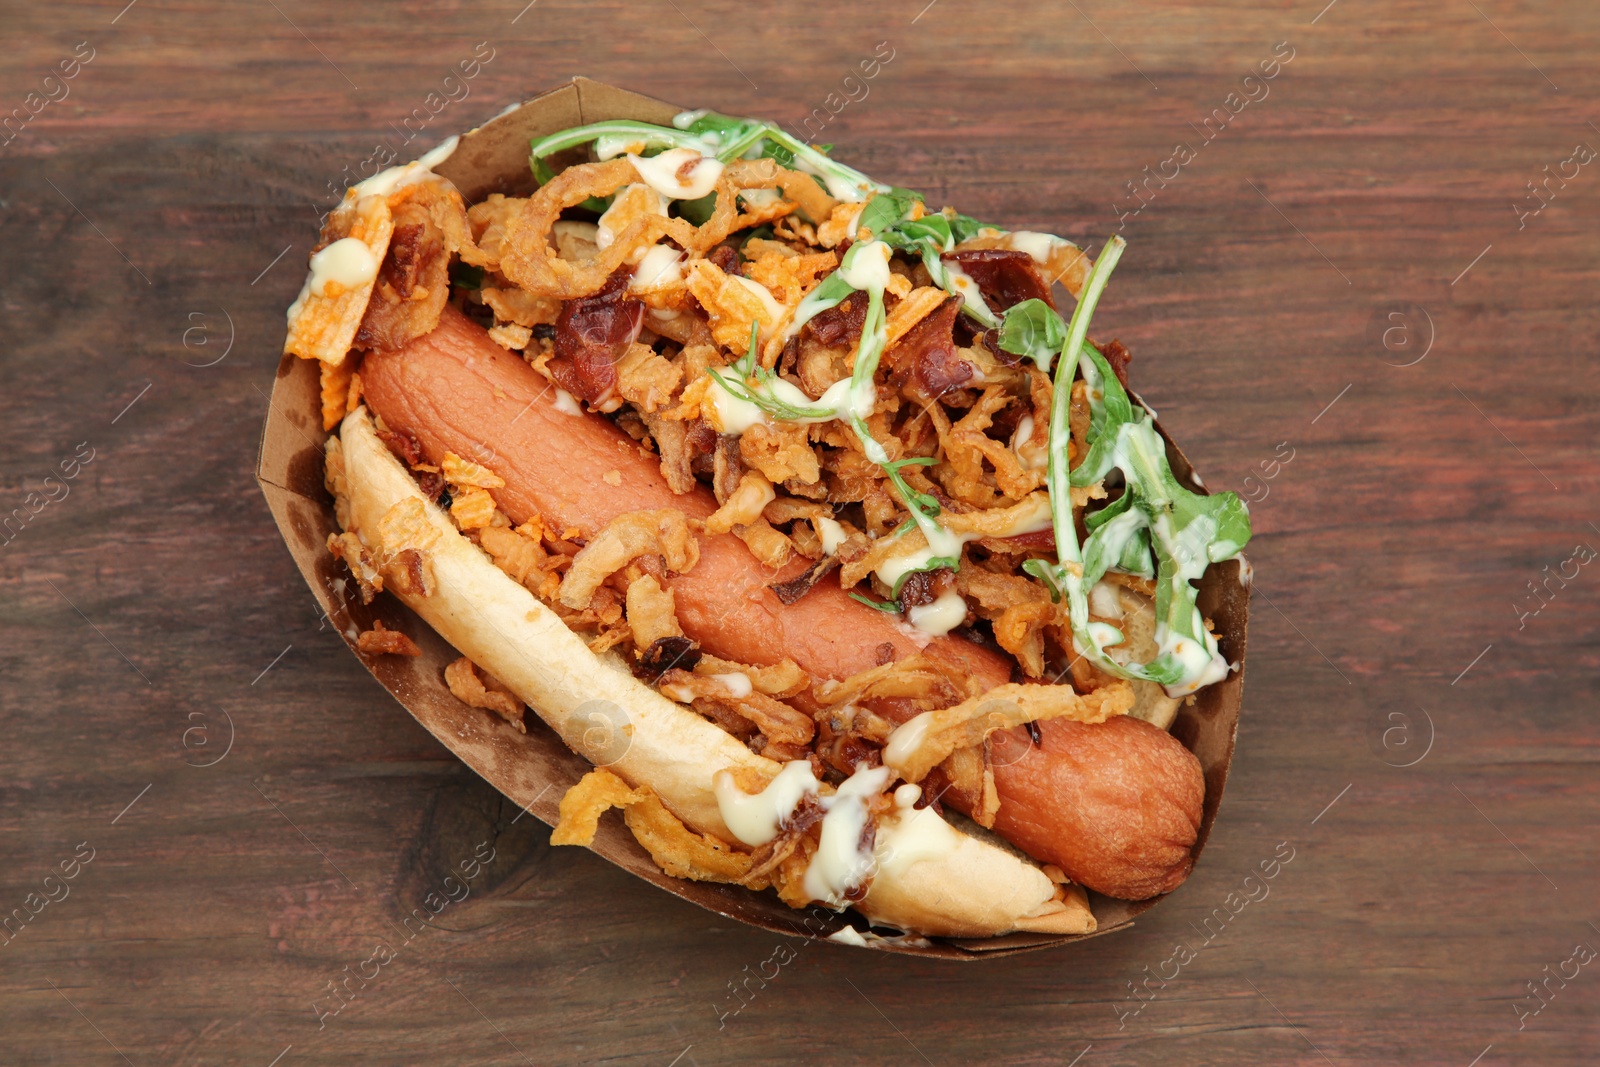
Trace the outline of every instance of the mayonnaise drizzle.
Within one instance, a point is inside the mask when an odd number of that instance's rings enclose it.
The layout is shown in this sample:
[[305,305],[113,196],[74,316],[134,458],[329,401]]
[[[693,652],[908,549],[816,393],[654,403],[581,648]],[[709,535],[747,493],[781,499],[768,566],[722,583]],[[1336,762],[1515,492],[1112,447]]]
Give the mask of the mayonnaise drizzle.
[[355,199],[370,195],[387,196],[399,188],[425,179],[435,167],[442,163],[452,155],[459,143],[459,135],[454,135],[444,140],[413,162],[389,168],[366,179],[351,188]]
[[309,291],[319,296],[325,295],[328,283],[336,283],[348,292],[374,282],[380,264],[378,259],[364,242],[355,237],[345,237],[331,243],[310,257]]
[[740,789],[729,771],[718,772],[713,781],[713,789],[723,821],[738,840],[749,846],[758,847],[771,841],[807,795],[816,795],[819,785],[807,760],[797,760],[785,764],[776,777],[759,794],[746,794]]
[[835,907],[843,907],[847,902],[846,893],[865,882],[874,867],[874,856],[861,848],[862,837],[871,816],[865,801],[885,789],[892,772],[886,767],[863,767],[842,783],[831,798],[822,798],[828,812],[823,818],[818,847],[807,867],[803,882],[805,890],[810,897]]
[[749,676],[741,672],[731,672],[711,675],[735,698],[741,698],[750,696],[753,690],[753,684]]
[[963,597],[955,590],[947,590],[929,604],[913,606],[907,612],[907,620],[918,629],[933,636],[943,636],[964,622],[969,609]]
[[676,148],[664,151],[652,157],[629,154],[628,158],[643,182],[668,199],[698,199],[711,194],[725,167],[719,160],[686,148]]

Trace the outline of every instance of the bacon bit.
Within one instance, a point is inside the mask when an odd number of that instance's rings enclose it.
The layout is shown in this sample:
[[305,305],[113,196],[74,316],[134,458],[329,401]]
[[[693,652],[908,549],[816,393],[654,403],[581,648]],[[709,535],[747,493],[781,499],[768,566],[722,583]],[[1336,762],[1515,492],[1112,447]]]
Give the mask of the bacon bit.
[[934,400],[971,379],[975,368],[961,356],[953,334],[962,305],[961,298],[952,296],[944,300],[939,307],[912,326],[884,355],[884,362],[893,369],[891,383],[908,387],[911,394],[924,401]]
[[700,661],[703,653],[695,642],[684,635],[656,638],[640,655],[634,673],[642,677],[653,679],[674,668],[693,671]]
[[1032,257],[1026,252],[1001,249],[970,249],[943,253],[941,260],[957,263],[977,284],[987,303],[996,311],[1003,311],[1027,299],[1039,299],[1055,308],[1048,284],[1040,277]]
[[637,338],[643,325],[645,304],[628,296],[627,292],[633,269],[624,267],[613,273],[598,293],[565,302],[555,325],[554,356],[547,366],[558,385],[573,395],[596,404],[610,395],[617,382],[616,362]]
[[1129,387],[1128,380],[1128,366],[1131,360],[1131,352],[1117,340],[1113,340],[1102,345],[1097,343],[1095,345],[1112,369],[1119,381],[1125,389]]
[[741,274],[740,267],[740,257],[737,249],[732,244],[724,243],[714,248],[706,258],[726,275],[737,276]]
[[442,474],[434,471],[413,471],[419,487],[429,500],[435,503],[439,502],[446,488],[447,484]]
[[808,321],[803,330],[818,342],[829,347],[854,347],[860,339],[868,303],[864,294],[856,294],[847,298],[833,308],[823,311]]
[[907,609],[932,603],[944,592],[954,586],[954,573],[948,568],[940,568],[934,571],[915,572],[907,576],[901,587],[900,600],[903,607]]
[[877,648],[875,654],[876,663],[880,666],[886,665],[894,662],[896,650],[894,645],[889,642],[883,642]]
[[409,657],[419,657],[422,651],[408,636],[401,632],[387,629],[380,621],[375,620],[371,630],[361,632],[357,639],[357,648],[363,653],[374,655],[391,654]]
[[422,462],[423,455],[420,443],[414,435],[406,432],[399,432],[381,428],[376,431],[379,438],[392,453],[409,467],[413,467]]
[[486,672],[480,678],[476,667],[467,657],[461,657],[447,666],[444,672],[445,681],[451,693],[470,706],[495,712],[521,732],[527,732],[522,718],[523,706],[505,685]]
[[792,605],[804,596],[822,578],[838,565],[838,556],[828,556],[815,562],[799,575],[789,581],[772,583],[768,586],[784,605]]

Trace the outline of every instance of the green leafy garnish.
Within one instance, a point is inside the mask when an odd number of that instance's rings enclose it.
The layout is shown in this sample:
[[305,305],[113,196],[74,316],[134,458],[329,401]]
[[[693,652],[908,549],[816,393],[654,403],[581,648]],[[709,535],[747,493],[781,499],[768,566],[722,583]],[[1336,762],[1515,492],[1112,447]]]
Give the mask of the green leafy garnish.
[[630,150],[642,153],[677,148],[692,149],[726,163],[741,158],[772,158],[784,166],[810,173],[838,200],[859,201],[869,194],[889,188],[830,158],[825,150],[804,143],[777,126],[756,119],[738,118],[708,111],[681,113],[670,127],[628,120],[614,120],[570,128],[532,142],[530,155],[537,175],[539,162],[557,152],[594,142],[596,155],[605,160]]
[[858,593],[852,592],[847,595],[853,599],[885,613],[899,615],[902,609],[898,601],[880,602]]
[[449,268],[449,279],[452,287],[473,290],[480,289],[486,273],[483,268],[458,261],[451,264]]
[[[1048,480],[1058,561],[1029,560],[1023,570],[1047,583],[1055,600],[1066,597],[1076,650],[1108,674],[1160,683],[1177,697],[1225,676],[1227,668],[1201,618],[1194,584],[1210,563],[1236,556],[1251,537],[1247,511],[1235,493],[1201,496],[1179,485],[1168,463],[1164,443],[1145,409],[1132,403],[1101,353],[1086,342],[1089,319],[1126,244],[1114,236],[1094,265],[1068,327],[1055,370],[1051,418]],[[1104,650],[1123,641],[1123,634],[1113,625],[1089,622],[1088,591],[1111,568],[1151,577],[1150,555],[1155,561],[1158,656],[1147,664],[1116,662]],[[1122,471],[1126,484],[1121,497],[1084,519],[1090,536],[1080,548],[1072,519],[1071,489],[1100,481],[1114,467]],[[1068,470],[1071,386],[1081,363],[1088,388],[1091,417],[1088,452],[1076,470]],[[1031,314],[1048,327],[1048,317]]]
[[1002,319],[998,339],[1000,347],[1010,353],[1033,360],[1042,371],[1048,373],[1056,355],[1062,348],[1066,339],[1066,326],[1060,315],[1041,299],[1032,298],[1016,304],[1006,311]]

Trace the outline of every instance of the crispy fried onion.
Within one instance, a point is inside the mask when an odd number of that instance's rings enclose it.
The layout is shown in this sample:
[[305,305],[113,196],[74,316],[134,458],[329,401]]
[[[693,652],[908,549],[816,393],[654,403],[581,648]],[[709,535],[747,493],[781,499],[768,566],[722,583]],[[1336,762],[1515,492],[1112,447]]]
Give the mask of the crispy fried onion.
[[370,603],[383,588],[384,577],[379,573],[371,555],[354,533],[346,531],[338,534],[329,534],[327,544],[330,554],[344,562],[357,582],[362,603]]
[[952,425],[937,406],[929,408],[947,461],[935,468],[935,475],[952,498],[980,508],[991,508],[1011,503],[1043,484],[1045,472],[1044,468],[1025,466],[1008,442],[996,441],[986,435],[997,414],[1011,402],[1011,394],[1004,386],[988,386],[966,414]]
[[[659,690],[671,699],[686,704],[748,742],[751,726],[769,742],[787,746],[806,746],[815,734],[815,725],[810,716],[757,689],[748,673],[735,670],[724,673],[692,673],[677,667],[664,673],[659,682]],[[697,672],[710,670],[707,663],[715,657],[704,656],[696,668]]]
[[1044,674],[1044,634],[1048,626],[1059,625],[1064,616],[1059,607],[1051,602],[1048,592],[1042,584],[1017,574],[998,572],[978,566],[960,568],[955,577],[957,590],[971,601],[976,600],[978,617],[991,620],[996,641],[1015,658],[1029,677],[1038,678]]
[[390,242],[352,346],[360,350],[393,350],[431,331],[437,325],[449,292],[448,266],[451,255],[460,251],[466,258],[471,241],[466,211],[459,192],[447,181],[437,180],[408,184],[389,197],[393,228]]
[[559,599],[568,608],[581,609],[589,605],[596,591],[608,577],[638,557],[651,554],[662,556],[667,571],[685,573],[699,560],[699,544],[689,529],[684,514],[675,509],[629,511],[614,518],[575,556],[560,586]]
[[613,807],[623,809],[625,824],[659,867],[670,876],[700,881],[739,883],[745,880],[753,862],[750,855],[711,835],[697,834],[687,828],[649,788],[634,789],[608,769],[592,770],[566,792],[559,805],[560,818],[551,835],[551,845],[593,845],[600,816]]
[[975,696],[976,683],[956,666],[919,654],[893,662],[894,647],[888,646],[889,661],[840,681],[824,683],[816,689],[817,700],[827,708],[837,708],[854,703],[869,703],[886,700],[917,701],[921,710],[945,707]]
[[548,603],[555,600],[558,595],[560,580],[557,561],[564,563],[569,557],[554,555],[544,547],[541,522],[536,518],[516,527],[486,526],[477,531],[478,543],[500,570],[532,592],[542,601]]
[[957,750],[981,745],[993,731],[1060,717],[1086,723],[1100,723],[1127,712],[1133,705],[1133,691],[1126,682],[1121,681],[1080,696],[1073,687],[1008,683],[950,707],[924,712],[897,727],[883,751],[882,759],[908,782],[920,782],[930,771]]
[[523,704],[508,687],[486,672],[480,676],[478,668],[466,657],[460,657],[445,667],[444,677],[450,692],[469,706],[494,712],[521,732],[527,732],[523,720]]
[[[716,184],[716,207],[706,223],[698,229],[687,221],[652,212],[633,217],[593,259],[578,264],[554,256],[549,237],[562,211],[593,197],[605,197],[639,181],[638,173],[627,158],[568,167],[503,219],[499,269],[516,284],[535,295],[567,300],[595,293],[616,268],[631,261],[637,251],[667,236],[688,252],[706,253],[736,230],[781,217],[796,208],[814,218],[826,218],[835,203],[809,175],[783,168],[770,159],[738,160],[726,165]],[[741,214],[738,208],[738,191],[778,187],[787,202]]]
[[727,497],[721,507],[704,521],[707,534],[727,533],[737,527],[756,522],[761,516],[764,508],[775,499],[776,495],[771,482],[758,471],[744,471],[735,488]]
[[739,436],[739,452],[743,463],[759,472],[774,484],[794,481],[804,485],[814,485],[820,478],[821,470],[814,447],[810,443],[807,427],[802,424],[782,422],[775,425],[755,423]]
[[391,654],[414,658],[421,655],[421,649],[404,633],[386,628],[380,620],[374,620],[372,629],[360,632],[357,639],[357,647],[363,653],[375,655]]
[[675,599],[671,590],[663,588],[655,577],[649,574],[643,574],[629,583],[626,594],[626,617],[630,625],[636,651],[642,655],[658,642],[684,635],[676,616]]

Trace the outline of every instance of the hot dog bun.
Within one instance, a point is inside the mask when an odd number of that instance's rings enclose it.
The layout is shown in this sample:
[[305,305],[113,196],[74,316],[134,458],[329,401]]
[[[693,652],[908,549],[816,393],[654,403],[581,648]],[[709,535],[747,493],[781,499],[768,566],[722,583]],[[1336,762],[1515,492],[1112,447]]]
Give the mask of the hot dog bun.
[[[369,414],[362,407],[345,418],[339,436],[328,441],[329,481],[337,491],[339,520],[380,560],[415,551],[420,559],[426,594],[392,583],[389,588],[465,656],[504,682],[577,752],[609,769],[635,788],[648,788],[690,829],[732,841],[712,789],[718,771],[744,769],[770,779],[780,765],[754,753],[722,729],[634,678],[616,655],[597,656],[553,612],[495,566],[426,496],[378,437]],[[1085,934],[1096,926],[1080,892],[1059,888],[1039,868],[1013,853],[960,831],[925,809],[913,843],[892,820],[879,830],[879,863],[865,898],[853,906],[874,922],[929,935],[980,937],[1018,931]],[[629,743],[619,759],[613,745],[598,751],[585,713],[597,700],[612,702],[625,716]]]

